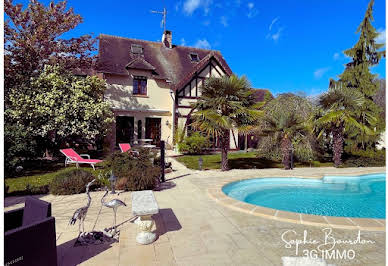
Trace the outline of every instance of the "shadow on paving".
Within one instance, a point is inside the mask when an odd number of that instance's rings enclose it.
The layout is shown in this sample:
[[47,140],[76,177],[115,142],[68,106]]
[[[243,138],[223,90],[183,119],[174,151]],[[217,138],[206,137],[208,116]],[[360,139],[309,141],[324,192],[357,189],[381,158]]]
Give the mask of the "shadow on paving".
[[161,191],[169,189],[176,187],[176,184],[175,183],[170,181],[168,181],[160,183],[160,185],[153,190],[155,191]]
[[82,246],[74,246],[77,238],[75,238],[62,244],[57,247],[57,260],[59,266],[68,266],[77,265],[111,248],[113,243],[117,242],[117,240],[113,240],[113,241],[109,243],[93,244]]
[[191,175],[189,174],[185,174],[175,177],[167,179],[165,180],[168,181],[169,181],[180,178]]
[[151,216],[155,220],[156,229],[155,233],[157,234],[158,238],[168,232],[177,231],[178,231],[183,228],[171,208],[166,208],[168,209],[159,209],[159,213]]

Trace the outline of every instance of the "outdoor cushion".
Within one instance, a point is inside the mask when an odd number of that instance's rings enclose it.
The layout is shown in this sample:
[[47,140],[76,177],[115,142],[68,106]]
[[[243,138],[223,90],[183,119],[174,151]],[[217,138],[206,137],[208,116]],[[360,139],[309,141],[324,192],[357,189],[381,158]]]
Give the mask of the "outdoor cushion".
[[23,219],[22,226],[24,226],[32,224],[43,220],[46,218],[51,216],[51,203],[46,202],[35,198],[30,196],[27,196],[25,202],[25,206],[23,214]]

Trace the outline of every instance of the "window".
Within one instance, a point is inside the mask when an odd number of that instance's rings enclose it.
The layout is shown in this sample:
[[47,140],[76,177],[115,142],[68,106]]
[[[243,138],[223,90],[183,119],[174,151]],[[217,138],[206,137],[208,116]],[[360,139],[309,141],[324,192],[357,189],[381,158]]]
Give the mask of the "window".
[[200,61],[199,60],[199,58],[198,54],[194,53],[190,53],[190,57],[191,61],[196,62]]
[[136,44],[132,44],[131,47],[131,52],[135,54],[143,54],[143,47],[140,45]]
[[138,129],[138,134],[137,139],[142,139],[142,120],[138,120],[138,127],[137,131]]
[[134,76],[133,83],[133,94],[136,95],[147,95],[147,78],[142,76]]

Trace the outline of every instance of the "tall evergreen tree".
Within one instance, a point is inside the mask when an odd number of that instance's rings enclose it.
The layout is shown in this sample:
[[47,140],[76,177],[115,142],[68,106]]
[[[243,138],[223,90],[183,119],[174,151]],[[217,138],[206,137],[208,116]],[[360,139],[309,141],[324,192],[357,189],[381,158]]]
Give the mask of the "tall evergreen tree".
[[344,54],[351,58],[351,62],[347,63],[344,71],[339,77],[339,81],[330,80],[330,87],[334,87],[338,85],[347,87],[355,90],[361,93],[365,98],[364,104],[355,110],[357,118],[362,127],[349,130],[346,142],[350,150],[361,149],[365,150],[374,146],[382,130],[384,130],[384,124],[381,120],[380,114],[382,110],[374,103],[373,98],[380,87],[377,81],[377,75],[371,73],[369,68],[378,64],[382,57],[385,56],[385,51],[380,50],[385,45],[376,43],[376,39],[379,34],[372,24],[373,19],[372,15],[374,0],[371,0],[369,4],[363,20],[355,32],[361,34],[358,42],[351,48],[344,51]]

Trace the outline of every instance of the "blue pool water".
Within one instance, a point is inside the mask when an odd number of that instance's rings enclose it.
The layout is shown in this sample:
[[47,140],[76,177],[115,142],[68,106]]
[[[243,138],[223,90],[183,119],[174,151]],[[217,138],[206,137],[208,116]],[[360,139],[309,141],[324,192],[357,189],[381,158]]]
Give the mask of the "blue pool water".
[[319,215],[345,217],[376,218],[385,218],[385,173],[376,174],[357,176],[326,176],[322,179],[280,178],[263,178],[251,179],[235,182],[225,185],[222,189],[225,194],[235,199],[257,205],[275,209],[300,213]]

